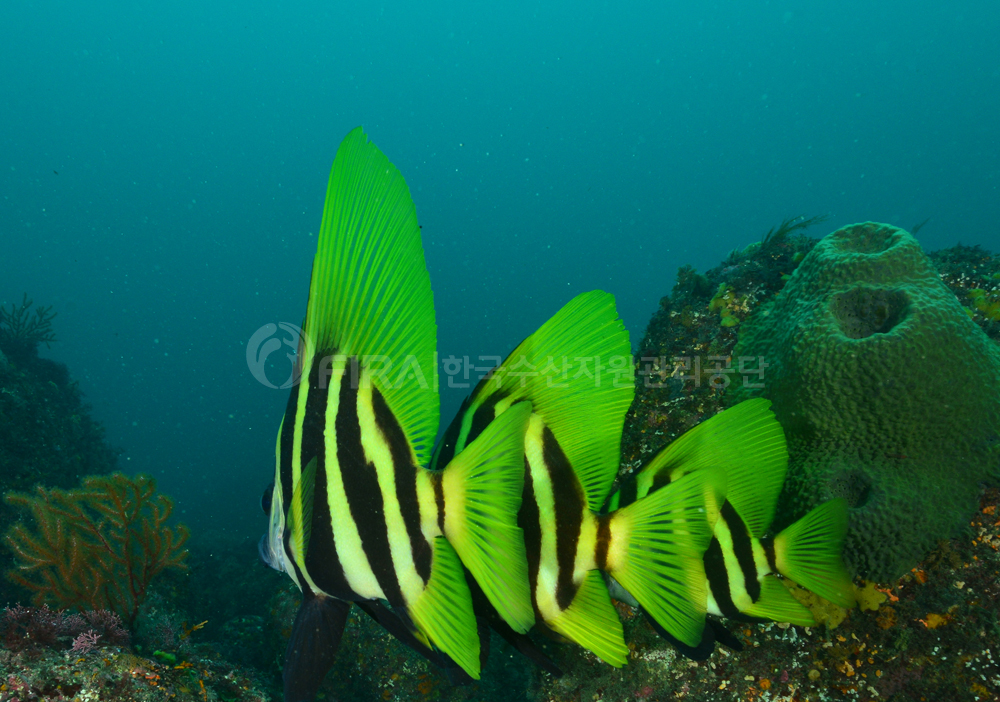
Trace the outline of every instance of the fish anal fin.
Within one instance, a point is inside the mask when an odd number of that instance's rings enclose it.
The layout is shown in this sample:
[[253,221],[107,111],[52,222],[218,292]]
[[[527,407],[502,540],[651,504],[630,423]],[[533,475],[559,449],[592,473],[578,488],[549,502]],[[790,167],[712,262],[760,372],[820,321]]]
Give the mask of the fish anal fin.
[[355,604],[396,638],[440,668],[448,679],[450,684],[458,686],[467,685],[472,682],[472,678],[445,654],[430,647],[412,630],[412,624],[406,621],[398,614],[386,605],[378,601],[362,601]]

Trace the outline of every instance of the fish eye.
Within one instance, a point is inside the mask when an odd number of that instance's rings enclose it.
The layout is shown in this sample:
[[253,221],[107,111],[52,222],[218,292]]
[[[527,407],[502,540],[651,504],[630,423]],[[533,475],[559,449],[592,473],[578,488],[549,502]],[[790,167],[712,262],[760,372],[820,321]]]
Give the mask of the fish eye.
[[271,506],[274,487],[274,482],[272,481],[265,490],[261,498],[261,507],[265,515],[269,515]]

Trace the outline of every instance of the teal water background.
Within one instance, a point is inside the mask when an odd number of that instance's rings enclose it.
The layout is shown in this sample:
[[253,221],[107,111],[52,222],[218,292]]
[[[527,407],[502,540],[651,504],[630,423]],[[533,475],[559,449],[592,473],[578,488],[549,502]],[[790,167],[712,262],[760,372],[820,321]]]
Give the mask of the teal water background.
[[[1000,210],[1000,53],[1000,8],[995,3],[731,2],[701,3],[341,3],[183,2],[4,2],[0,12],[0,300],[19,301],[23,292],[57,311],[57,343],[43,354],[68,364],[113,444],[122,448],[121,467],[154,475],[191,525],[256,538],[265,526],[257,501],[273,470],[274,437],[287,395],[257,383],[246,367],[246,342],[265,323],[301,321],[328,171],[339,140],[359,123],[405,175],[416,203],[436,299],[441,356],[503,355],[574,295],[596,287],[611,291],[635,343],[681,264],[708,268],[789,216],[829,214],[823,234],[852,221],[879,220],[908,228],[931,217],[918,236],[927,250],[963,243],[995,247]],[[442,424],[449,422],[465,391],[443,387]],[[269,376],[279,384],[287,372],[278,355]]]

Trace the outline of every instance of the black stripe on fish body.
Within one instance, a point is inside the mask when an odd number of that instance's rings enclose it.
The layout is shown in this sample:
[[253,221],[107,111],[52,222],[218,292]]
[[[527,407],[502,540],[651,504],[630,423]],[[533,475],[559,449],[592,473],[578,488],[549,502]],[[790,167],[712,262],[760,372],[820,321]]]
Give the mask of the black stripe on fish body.
[[655,476],[649,491],[650,494],[670,484],[671,480],[671,474],[672,470],[669,464],[660,469]]
[[446,512],[445,509],[445,500],[443,488],[443,482],[440,474],[432,474],[430,477],[433,486],[437,513],[438,527],[441,533],[444,533]]
[[[346,373],[342,376],[339,392],[339,404],[335,423],[337,442],[336,450],[339,468],[351,517],[357,529],[363,550],[378,584],[389,603],[395,607],[405,606],[392,558],[385,515],[385,507],[375,466],[366,459],[362,443],[362,432],[358,412],[359,391],[356,383],[352,381],[351,374]],[[382,437],[373,437],[378,441],[382,441]],[[358,362],[352,358],[352,363]]]
[[543,433],[543,456],[551,483],[554,504],[556,531],[555,537],[557,554],[558,572],[556,600],[560,608],[565,610],[570,606],[578,588],[573,581],[577,549],[586,502],[581,490],[577,476],[550,429],[546,426]]
[[[303,469],[315,456],[317,461],[315,472],[315,484],[312,491],[313,500],[311,530],[305,558],[305,568],[317,587],[327,594],[344,599],[352,598],[353,593],[347,582],[337,552],[329,504],[327,497],[326,450],[324,438],[326,409],[329,397],[329,389],[326,377],[319,378],[320,365],[314,361],[309,369],[305,410],[302,420],[300,457]],[[317,354],[316,359],[325,357]]]
[[389,448],[394,468],[395,492],[410,542],[413,561],[417,572],[426,584],[430,580],[432,552],[430,545],[423,535],[421,528],[421,520],[417,489],[417,468],[413,464],[412,456],[405,433],[376,387],[372,389],[372,404],[376,422]]
[[529,584],[533,608],[537,619],[541,618],[537,603],[536,592],[541,554],[541,534],[540,515],[535,493],[530,469],[525,458],[525,475],[521,506],[517,516],[518,527],[522,528],[528,566]]
[[760,542],[765,554],[769,568],[771,573],[778,573],[776,562],[776,557],[773,537],[763,537]]
[[611,537],[611,531],[610,526],[612,515],[598,516],[598,522],[595,552],[595,562],[597,570],[607,571],[607,558]]
[[462,450],[470,444],[483,432],[496,416],[496,405],[508,395],[507,392],[497,390],[481,405],[474,412],[468,433],[464,438],[460,437],[461,443],[460,450]]
[[729,529],[732,541],[733,551],[742,572],[745,588],[752,601],[756,602],[760,597],[760,584],[754,558],[752,541],[745,522],[727,500],[720,511],[720,515],[725,521]]
[[467,433],[463,435],[463,427],[473,400],[479,391],[492,378],[492,373],[482,379],[471,394],[465,398],[458,412],[446,430],[433,455],[430,466],[432,470],[443,470],[453,458],[475,440],[496,416],[495,405],[506,397],[509,393],[502,390],[494,391],[473,413]]
[[638,483],[635,476],[631,476],[620,489],[619,496],[618,509],[633,503],[637,500]]
[[469,394],[463,401],[459,410],[445,431],[432,457],[430,468],[434,470],[443,470],[456,454],[456,447],[459,440],[464,418],[467,412],[473,396]]
[[730,587],[729,576],[725,564],[724,555],[719,541],[714,535],[705,553],[703,560],[709,587],[721,614],[726,617],[733,618],[739,616],[740,612],[733,602]]

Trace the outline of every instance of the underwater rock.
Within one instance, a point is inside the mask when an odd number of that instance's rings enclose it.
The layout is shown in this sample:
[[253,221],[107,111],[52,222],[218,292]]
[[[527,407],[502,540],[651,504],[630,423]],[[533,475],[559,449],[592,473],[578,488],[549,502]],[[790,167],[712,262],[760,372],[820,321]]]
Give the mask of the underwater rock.
[[733,356],[757,356],[766,364],[763,389],[738,392],[739,400],[759,394],[768,397],[788,437],[790,464],[779,519],[793,520],[824,500],[844,496],[851,506],[851,525],[844,557],[853,572],[881,582],[897,578],[918,562],[929,549],[964,526],[975,508],[982,483],[1000,476],[1000,348],[973,322],[953,293],[944,284],[918,243],[907,231],[884,224],[865,223],[845,227],[825,237],[804,259],[781,292],[744,322]]

